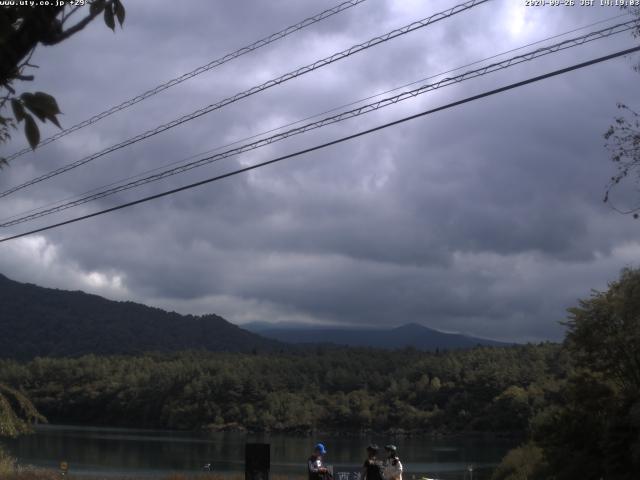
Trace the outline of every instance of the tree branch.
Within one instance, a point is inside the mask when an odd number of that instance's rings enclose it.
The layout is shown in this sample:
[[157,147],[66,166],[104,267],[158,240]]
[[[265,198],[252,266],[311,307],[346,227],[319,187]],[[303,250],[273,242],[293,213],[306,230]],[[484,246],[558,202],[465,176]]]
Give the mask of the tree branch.
[[68,38],[82,30],[95,18],[103,12],[105,8],[109,8],[112,4],[114,0],[110,0],[105,3],[103,8],[90,13],[87,16],[71,27],[63,31],[57,36],[53,40],[50,45],[56,44]]

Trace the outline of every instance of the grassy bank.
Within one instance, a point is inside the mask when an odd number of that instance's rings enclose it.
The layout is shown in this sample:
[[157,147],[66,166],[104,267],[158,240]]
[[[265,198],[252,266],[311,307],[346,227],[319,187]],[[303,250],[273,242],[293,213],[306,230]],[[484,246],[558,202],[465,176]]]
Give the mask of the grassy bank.
[[[21,468],[10,473],[6,472],[1,475],[2,480],[59,480],[63,479],[68,480],[244,480],[244,475],[236,473],[223,474],[219,473],[197,474],[169,474],[156,477],[145,476],[141,477],[135,476],[110,476],[90,475],[91,476],[69,474],[63,477],[59,472],[51,470],[36,469],[28,468]],[[270,475],[272,480],[304,480],[303,476]]]
[[[129,476],[117,477],[110,476],[106,477],[96,476],[86,476],[69,474],[63,477],[59,472],[47,470],[35,470],[25,470],[18,472],[12,473],[7,476],[2,476],[3,480],[59,480],[63,479],[70,480],[150,480],[151,477],[141,477],[143,478]],[[158,480],[227,480],[231,479],[236,480],[241,480],[241,477],[232,475],[226,476],[218,474],[202,475],[192,475],[173,474],[159,477]]]
[[[244,480],[244,474],[238,473],[209,473],[187,474],[176,473],[170,474],[163,474],[155,476],[151,475],[102,475],[98,474],[92,475],[84,475],[69,473],[63,476],[59,470],[43,469],[28,466],[24,466],[17,464],[16,460],[0,447],[0,480]],[[302,475],[270,475],[270,480],[305,480],[306,477]]]
[[[68,480],[151,480],[153,477],[117,476],[86,476],[69,474],[63,477],[59,472],[48,470],[29,469],[11,473],[6,476],[2,476],[3,480],[59,480],[63,479]],[[245,478],[238,475],[231,475],[227,476],[219,474],[196,475],[171,474],[158,477],[158,480],[242,480]]]

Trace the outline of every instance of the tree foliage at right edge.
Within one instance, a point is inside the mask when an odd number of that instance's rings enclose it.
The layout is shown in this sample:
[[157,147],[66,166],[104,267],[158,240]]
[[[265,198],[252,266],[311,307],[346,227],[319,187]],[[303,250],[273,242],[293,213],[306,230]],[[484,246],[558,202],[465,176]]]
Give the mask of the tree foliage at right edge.
[[[640,478],[640,269],[625,269],[618,280],[610,284],[606,292],[593,292],[590,298],[580,301],[578,306],[569,310],[568,330],[564,346],[571,359],[571,373],[555,401],[531,421],[532,441],[543,453],[529,475],[512,477],[495,475],[496,480],[521,478],[526,480],[549,479],[561,480],[580,479],[635,480]],[[532,458],[514,454],[505,458],[499,471],[506,471],[504,463],[513,464],[515,459],[520,459],[522,469]]]

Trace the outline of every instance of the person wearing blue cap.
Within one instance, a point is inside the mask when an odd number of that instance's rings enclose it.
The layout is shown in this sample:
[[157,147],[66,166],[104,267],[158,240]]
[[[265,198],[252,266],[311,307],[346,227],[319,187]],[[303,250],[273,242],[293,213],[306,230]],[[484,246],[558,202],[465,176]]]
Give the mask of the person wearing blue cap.
[[322,458],[327,452],[325,445],[323,443],[319,443],[315,445],[313,454],[309,457],[308,462],[308,480],[324,480],[328,471],[328,470],[323,464]]

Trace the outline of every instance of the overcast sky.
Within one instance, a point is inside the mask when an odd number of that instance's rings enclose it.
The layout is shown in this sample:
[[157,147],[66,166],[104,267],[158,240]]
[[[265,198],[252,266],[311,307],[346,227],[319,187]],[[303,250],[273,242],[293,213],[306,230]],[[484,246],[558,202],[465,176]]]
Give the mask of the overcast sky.
[[[606,182],[613,172],[602,135],[617,113],[616,101],[638,106],[640,76],[631,69],[635,58],[622,58],[429,116],[346,143],[156,201],[0,245],[0,272],[14,279],[62,289],[82,289],[114,299],[133,300],[184,313],[218,313],[233,322],[277,321],[386,326],[415,322],[443,330],[516,341],[561,340],[566,309],[617,277],[621,268],[636,265],[640,253],[639,224],[601,203]],[[243,100],[0,201],[0,216],[7,217],[333,108],[622,13],[615,7],[526,7],[523,0],[496,0]],[[67,127],[145,90],[338,3],[334,0],[254,0],[178,2],[159,0],[128,0],[125,27],[114,34],[100,20],[59,46],[39,49],[34,57],[36,82],[21,87],[53,93],[63,110],[62,124]],[[20,158],[0,172],[0,189],[7,188],[223,98],[385,32],[457,4],[456,0],[371,0],[187,82]],[[3,230],[6,235],[58,221],[288,153],[537,74],[635,45],[630,33],[623,34],[430,93],[376,113],[306,134],[55,216]],[[25,145],[21,134],[2,150],[9,154]],[[43,135],[56,133],[46,125]]]

